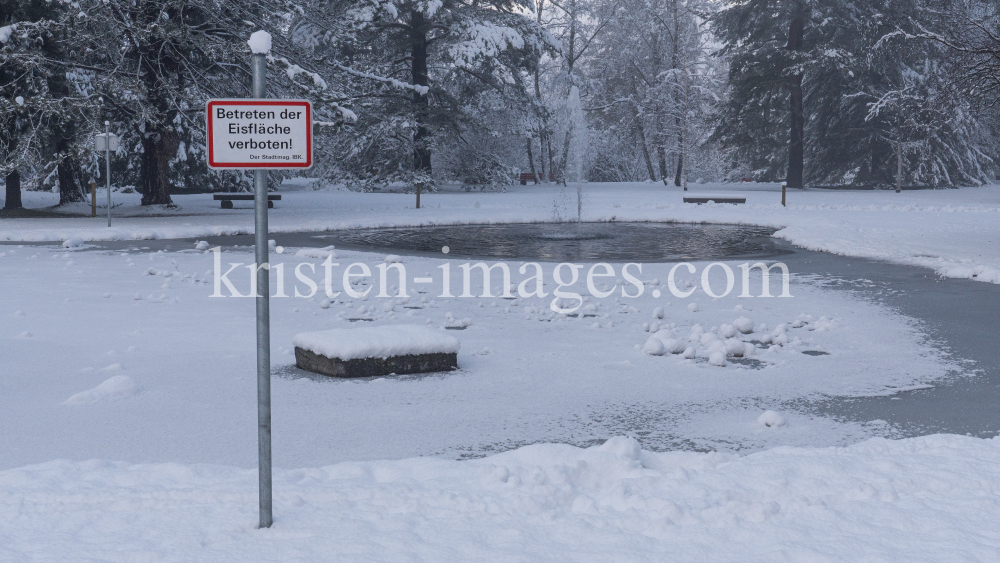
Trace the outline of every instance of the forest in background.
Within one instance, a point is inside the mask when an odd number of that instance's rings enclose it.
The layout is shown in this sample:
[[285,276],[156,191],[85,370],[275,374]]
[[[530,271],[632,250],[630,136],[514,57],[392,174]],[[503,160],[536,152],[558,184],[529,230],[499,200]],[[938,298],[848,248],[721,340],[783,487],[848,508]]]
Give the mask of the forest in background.
[[250,190],[250,175],[237,171],[211,171],[205,163],[205,104],[208,99],[250,97],[249,34],[262,28],[275,38],[267,69],[270,98],[306,98],[314,104],[316,166],[308,175],[361,190],[456,183],[483,189],[501,189],[526,171],[541,181],[651,181],[678,186],[687,182],[735,180],[787,181],[789,186],[895,186],[899,167],[903,185],[945,187],[985,184],[1000,172],[997,102],[1000,98],[1000,7],[990,0],[477,0],[59,0],[0,0],[0,174],[6,182],[6,207],[20,206],[20,189],[59,191],[61,203],[85,199],[91,180],[103,184],[103,167],[92,141],[107,120],[122,142],[111,167],[114,184],[140,190],[144,205],[169,204],[173,193]]

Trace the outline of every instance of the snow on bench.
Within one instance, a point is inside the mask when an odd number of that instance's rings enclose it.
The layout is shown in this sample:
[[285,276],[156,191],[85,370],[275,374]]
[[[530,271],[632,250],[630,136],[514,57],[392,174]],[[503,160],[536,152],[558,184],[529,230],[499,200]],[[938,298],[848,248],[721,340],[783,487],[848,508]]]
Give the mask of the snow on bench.
[[438,330],[416,325],[392,325],[387,326],[338,329],[297,334],[293,340],[297,365],[301,369],[336,377],[366,377],[399,374],[422,373],[457,369],[457,355],[460,345],[457,339]]
[[694,203],[698,204],[714,202],[715,203],[742,204],[746,202],[746,196],[742,194],[696,194],[688,195],[683,198],[684,203]]

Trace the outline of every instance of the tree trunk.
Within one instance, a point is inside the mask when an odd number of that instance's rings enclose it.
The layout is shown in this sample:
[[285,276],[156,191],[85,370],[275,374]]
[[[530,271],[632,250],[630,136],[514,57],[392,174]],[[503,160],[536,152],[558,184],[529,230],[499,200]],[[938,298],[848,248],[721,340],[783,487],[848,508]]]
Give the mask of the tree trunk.
[[[804,126],[805,118],[803,106],[802,73],[795,73],[788,77],[790,93],[790,131],[788,159],[788,169],[786,178],[787,186],[793,188],[802,188],[804,171]],[[804,36],[805,16],[800,14],[792,19],[789,26],[788,49],[792,51],[801,51],[803,47]]]
[[15,169],[8,174],[5,179],[6,189],[6,196],[4,209],[19,209],[23,207],[21,195],[21,181],[19,170]]
[[661,142],[656,145],[656,152],[660,176],[664,184],[667,185],[668,171],[665,150]]
[[[537,106],[541,111],[539,139],[540,144],[539,149],[539,163],[541,171],[542,181],[547,183],[548,179],[546,171],[546,144],[548,133],[547,112],[542,102],[540,90],[540,61],[536,60],[534,66],[534,70],[533,74],[535,95]],[[536,22],[541,28],[542,22],[542,13],[544,9],[545,0],[538,0],[536,3]],[[547,171],[551,174],[552,170]]]
[[655,173],[648,148],[644,128],[641,119],[637,119],[637,129],[639,136],[639,140],[642,147],[642,152],[649,176],[651,181],[656,181]]
[[[675,125],[677,132],[677,163],[674,181],[676,187],[682,186],[682,177],[684,162],[684,141],[682,120],[679,112],[675,112]],[[680,22],[678,14],[678,0],[672,0],[672,13],[674,25],[672,52],[671,69],[675,71],[679,68],[680,62]],[[680,92],[680,88],[674,88],[674,96],[675,108],[682,106]]]
[[170,196],[171,188],[169,177],[169,161],[176,153],[179,146],[179,138],[173,130],[151,131],[151,124],[147,124],[147,131],[142,136],[143,154],[141,160],[140,174],[143,190],[142,205],[173,204]]
[[546,138],[546,150],[548,158],[549,166],[549,173],[550,177],[554,175],[556,170],[552,147],[551,140],[551,136],[547,131]]
[[536,169],[532,148],[532,140],[530,137],[526,139],[527,156],[528,155],[530,170],[534,178],[536,184],[540,183],[539,175]]
[[59,185],[60,200],[60,204],[83,201],[84,200],[82,184],[78,180],[80,174],[75,159],[70,156],[62,157],[57,165],[57,177]]
[[[414,151],[413,160],[415,173],[430,177],[431,173],[431,160],[430,133],[427,126],[429,100],[427,96],[415,91],[412,97],[415,119],[417,125],[414,137]],[[410,29],[411,37],[411,80],[414,85],[429,86],[428,66],[427,33],[430,24],[425,20],[423,13],[414,9],[411,13]]]

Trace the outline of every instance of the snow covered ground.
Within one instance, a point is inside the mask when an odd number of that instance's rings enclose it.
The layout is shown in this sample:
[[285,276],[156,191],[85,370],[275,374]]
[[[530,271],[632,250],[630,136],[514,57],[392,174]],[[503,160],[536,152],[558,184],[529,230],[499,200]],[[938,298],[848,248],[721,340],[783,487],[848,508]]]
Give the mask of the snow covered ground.
[[[284,264],[287,294],[306,289],[292,274],[298,264],[314,263],[317,281],[327,254],[336,258],[335,291],[347,263],[401,264],[411,276],[434,276],[433,284],[410,285],[407,298],[378,298],[377,276],[354,288],[374,287],[370,295],[272,299],[273,436],[276,473],[275,529],[255,531],[256,422],[253,299],[212,297],[215,253],[193,242],[177,252],[95,251],[84,245],[0,245],[0,287],[9,288],[0,308],[0,560],[444,560],[645,560],[670,554],[683,561],[990,560],[1000,543],[990,523],[1000,507],[996,478],[1000,442],[947,435],[885,442],[897,432],[883,420],[856,423],[815,416],[800,406],[818,398],[891,394],[970,374],[966,366],[933,344],[915,320],[827,285],[832,280],[792,274],[791,298],[711,298],[700,290],[687,300],[672,296],[665,284],[672,264],[643,264],[641,297],[590,298],[573,317],[552,312],[549,298],[444,298],[439,267],[450,264],[454,277],[466,260],[288,248],[271,259]],[[901,193],[792,191],[784,210],[773,186],[691,186],[696,191],[739,190],[749,196],[747,206],[683,205],[678,189],[639,184],[586,186],[583,220],[662,220],[749,223],[781,227],[777,235],[802,246],[935,268],[944,275],[1000,282],[1000,253],[993,241],[1000,196],[995,188]],[[533,221],[575,218],[574,191],[528,185],[507,193],[449,192],[423,196],[424,210],[412,209],[412,195],[290,191],[270,215],[274,232],[364,226]],[[396,324],[427,325],[461,341],[458,372],[345,381],[311,375],[294,368],[292,338],[303,331]],[[178,209],[140,209],[134,200],[120,208],[112,230],[87,217],[0,220],[0,241],[131,240],[253,232],[251,208],[221,210],[207,195],[175,197]],[[223,251],[221,263],[252,262],[251,248]],[[681,289],[697,284],[705,262],[678,274]],[[248,294],[249,276],[243,267],[230,276],[238,291]],[[739,347],[747,357],[713,361],[714,354]],[[50,195],[28,192],[26,205],[40,207]],[[726,285],[720,268],[713,269],[713,287]],[[552,292],[553,263],[543,271]]]
[[896,441],[876,439],[845,448],[778,448],[742,457],[715,453],[651,453],[629,438],[615,438],[598,447],[580,449],[564,445],[534,445],[482,459],[462,462],[436,459],[344,463],[320,468],[277,471],[275,478],[275,523],[270,530],[256,530],[256,472],[229,466],[56,461],[0,472],[0,559],[11,561],[489,561],[644,562],[648,561],[733,562],[869,561],[874,562],[991,562],[1000,552],[1000,536],[995,525],[1000,514],[1000,441],[940,435]]
[[[680,188],[648,183],[586,184],[581,217],[586,221],[675,221],[758,224],[782,229],[775,235],[804,248],[931,268],[945,276],[1000,283],[1000,251],[995,226],[1000,213],[1000,185],[952,190],[871,191],[788,190],[788,208],[780,206],[780,187],[773,184],[690,184],[690,194],[736,192],[747,195],[746,205],[684,205]],[[576,220],[576,189],[527,185],[505,193],[455,192],[422,195],[422,209],[415,210],[413,194],[371,194],[302,190],[286,192],[269,217],[272,232],[406,225]],[[116,201],[124,204],[114,212],[128,217],[115,220],[110,230],[102,219],[89,219],[89,204],[79,204],[65,209],[88,217],[65,219],[8,219],[0,223],[0,240],[28,241],[63,240],[77,235],[85,240],[118,240],[193,237],[253,232],[250,202],[236,203],[243,209],[221,210],[210,194],[173,196],[177,209],[139,208],[139,194],[115,194]],[[25,192],[25,206],[40,207],[57,203],[57,194]]]

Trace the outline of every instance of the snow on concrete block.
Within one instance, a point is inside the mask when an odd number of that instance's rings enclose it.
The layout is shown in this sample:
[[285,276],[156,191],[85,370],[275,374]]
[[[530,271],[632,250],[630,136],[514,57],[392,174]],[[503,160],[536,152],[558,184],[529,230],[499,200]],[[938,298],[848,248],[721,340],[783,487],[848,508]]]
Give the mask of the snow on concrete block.
[[297,334],[293,340],[298,368],[335,377],[366,377],[387,375],[447,371],[457,368],[457,355],[460,345],[457,339],[440,331],[417,325],[392,325],[386,326],[339,329]]

